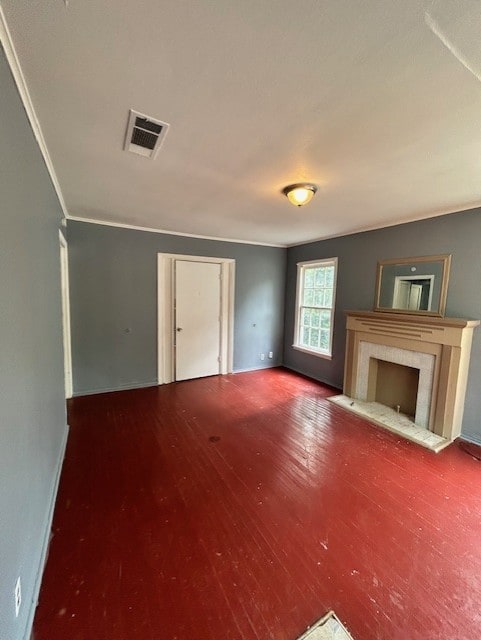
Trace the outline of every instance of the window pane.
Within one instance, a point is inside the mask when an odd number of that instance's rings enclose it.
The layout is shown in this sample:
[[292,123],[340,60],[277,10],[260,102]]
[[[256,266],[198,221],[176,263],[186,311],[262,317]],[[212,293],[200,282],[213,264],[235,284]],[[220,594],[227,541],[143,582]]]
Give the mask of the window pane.
[[329,348],[329,340],[330,336],[329,331],[323,330],[321,330],[320,334],[320,348],[324,350],[328,350]]
[[334,269],[333,265],[325,268],[326,276],[326,286],[332,288],[334,284]]
[[317,349],[319,348],[320,330],[318,329],[311,329],[310,338],[310,346]]
[[305,327],[302,330],[302,345],[305,346],[309,346],[309,339],[310,329]]
[[303,309],[302,314],[302,325],[309,325],[311,321],[311,314],[313,312],[309,309]]
[[311,326],[314,327],[319,327],[320,325],[320,311],[314,308],[311,312],[311,317],[310,315],[311,321]]
[[324,311],[324,310],[320,312],[321,314],[320,318],[321,320],[321,328],[326,329],[330,329],[330,318],[331,314],[330,311]]
[[333,290],[331,289],[325,289],[324,291],[324,295],[323,306],[327,308],[331,308],[332,306],[332,296]]
[[311,268],[307,268],[304,272],[304,287],[309,288],[310,288],[314,287],[315,283],[315,273],[316,269]]
[[316,306],[323,306],[323,291],[321,290],[314,290],[313,301],[313,305]]
[[313,306],[314,294],[314,290],[312,289],[305,289],[304,291],[304,295],[303,306]]
[[315,270],[316,272],[315,286],[318,287],[323,287],[325,283],[325,267],[320,267]]

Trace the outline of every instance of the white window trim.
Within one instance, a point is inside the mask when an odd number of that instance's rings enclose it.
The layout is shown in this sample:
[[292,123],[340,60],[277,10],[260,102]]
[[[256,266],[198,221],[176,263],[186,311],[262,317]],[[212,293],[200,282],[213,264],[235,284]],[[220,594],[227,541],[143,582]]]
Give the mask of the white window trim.
[[[336,302],[337,283],[338,257],[326,258],[307,261],[297,263],[296,292],[295,319],[294,337],[292,347],[297,350],[317,357],[332,360],[332,350],[334,322]],[[303,268],[307,266],[312,266],[316,264],[333,264],[335,268],[334,279],[330,329],[330,351],[320,351],[299,345],[300,304],[302,297],[302,282]]]

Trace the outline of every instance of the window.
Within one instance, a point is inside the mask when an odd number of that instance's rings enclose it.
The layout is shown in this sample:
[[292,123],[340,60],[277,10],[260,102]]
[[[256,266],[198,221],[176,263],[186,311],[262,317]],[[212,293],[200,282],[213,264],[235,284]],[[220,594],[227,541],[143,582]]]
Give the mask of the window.
[[296,322],[294,341],[294,347],[319,356],[331,357],[332,351],[332,342],[337,266],[337,258],[323,260],[298,263]]

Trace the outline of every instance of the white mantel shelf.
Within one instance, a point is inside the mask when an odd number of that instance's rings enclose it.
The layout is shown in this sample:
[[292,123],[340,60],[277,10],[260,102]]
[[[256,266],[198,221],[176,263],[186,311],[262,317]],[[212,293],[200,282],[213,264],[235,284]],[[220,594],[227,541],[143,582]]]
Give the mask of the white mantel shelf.
[[361,341],[433,355],[435,360],[428,430],[451,441],[460,434],[463,414],[473,330],[481,323],[477,320],[471,320],[459,318],[445,318],[367,311],[347,311],[347,320],[346,358],[344,380],[344,394],[352,398],[356,398],[359,353]]

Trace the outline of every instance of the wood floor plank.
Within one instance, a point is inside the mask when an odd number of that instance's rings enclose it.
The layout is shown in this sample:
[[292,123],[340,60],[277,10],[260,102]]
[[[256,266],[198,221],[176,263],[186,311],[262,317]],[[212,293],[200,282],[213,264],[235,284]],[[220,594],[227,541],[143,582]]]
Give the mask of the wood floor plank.
[[34,626],[34,640],[293,640],[332,607],[357,640],[473,640],[481,636],[481,463],[455,444],[438,454],[431,453],[327,402],[332,389],[282,369],[276,369],[183,382],[160,387],[77,398],[69,402],[70,435],[54,519],[54,532]]

